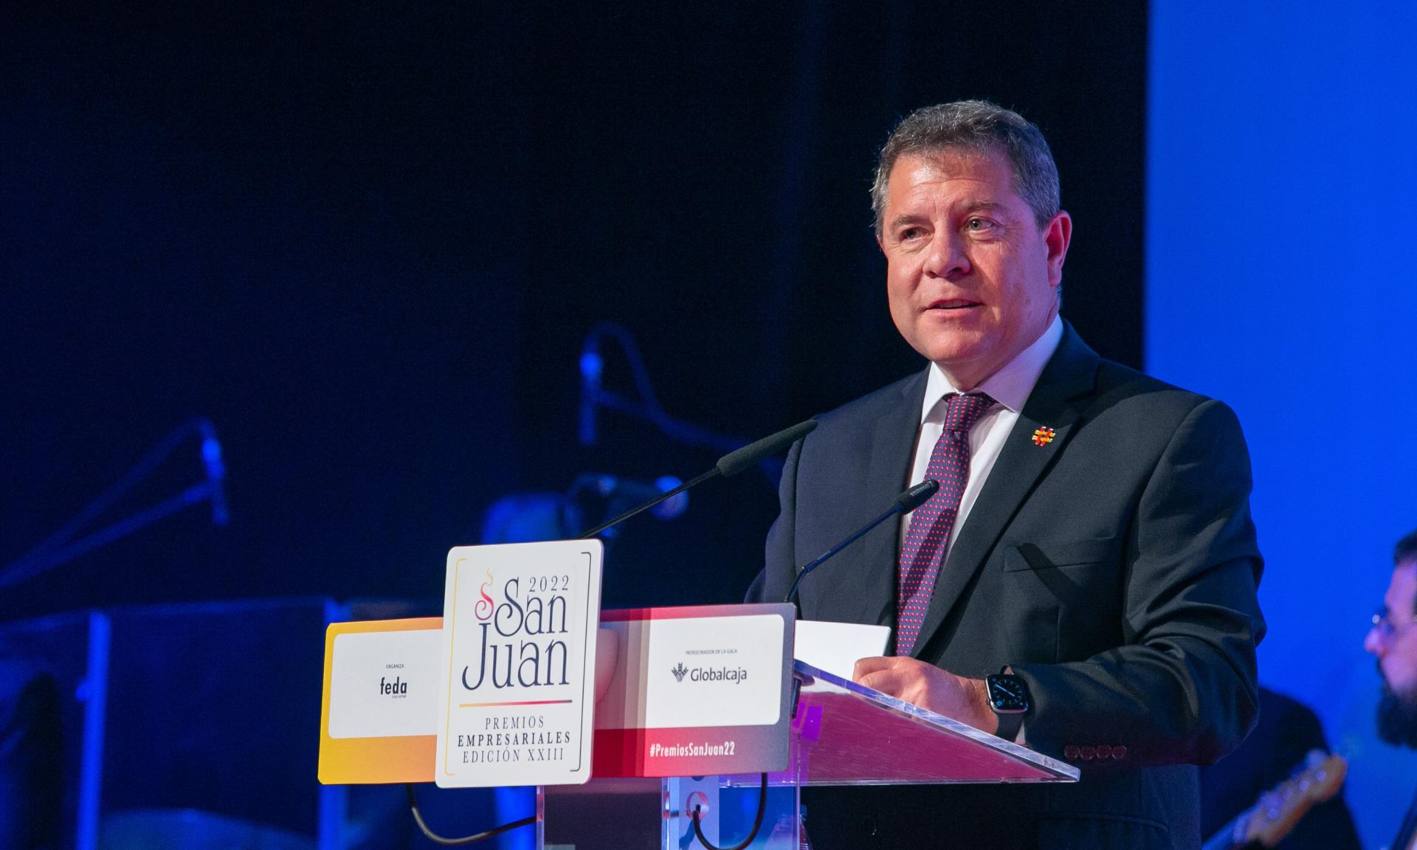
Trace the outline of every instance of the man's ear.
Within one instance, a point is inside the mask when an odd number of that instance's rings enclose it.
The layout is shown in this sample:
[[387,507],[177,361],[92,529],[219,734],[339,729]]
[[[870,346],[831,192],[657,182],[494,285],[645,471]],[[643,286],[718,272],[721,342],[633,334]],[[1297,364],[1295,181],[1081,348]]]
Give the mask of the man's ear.
[[1065,211],[1060,210],[1045,226],[1043,233],[1047,253],[1048,279],[1050,286],[1057,288],[1061,283],[1063,267],[1070,241],[1072,228],[1071,216]]

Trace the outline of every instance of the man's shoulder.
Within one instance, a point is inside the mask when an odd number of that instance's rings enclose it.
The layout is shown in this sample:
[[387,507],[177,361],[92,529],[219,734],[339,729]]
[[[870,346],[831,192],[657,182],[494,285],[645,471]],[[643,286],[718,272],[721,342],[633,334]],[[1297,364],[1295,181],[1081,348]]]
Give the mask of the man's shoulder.
[[[1084,420],[1106,417],[1142,418],[1158,426],[1177,425],[1200,408],[1232,420],[1235,414],[1224,402],[1170,383],[1129,366],[1097,355],[1069,326],[1067,334],[1044,371],[1029,400],[1042,399],[1051,407],[1058,402],[1070,407],[1080,403],[1085,407]],[[817,416],[817,438],[833,433],[844,434],[875,425],[883,417],[908,415],[918,424],[928,375],[928,366]],[[1061,391],[1038,391],[1050,384],[1066,387]]]
[[1180,402],[1199,403],[1209,400],[1206,396],[1173,384],[1124,364],[1098,356],[1096,363],[1096,394],[1103,395],[1146,397],[1155,397],[1158,401],[1173,400]]
[[1176,423],[1189,417],[1199,408],[1226,418],[1234,418],[1233,411],[1224,403],[1203,394],[1174,385],[1137,369],[1102,357],[1092,350],[1069,323],[1063,339],[1040,379],[1040,385],[1055,380],[1075,391],[1086,388],[1082,395],[1092,417],[1105,414],[1127,417],[1142,417],[1164,427],[1164,423]]
[[1123,364],[1098,357],[1096,363],[1096,368],[1092,407],[1099,413],[1108,411],[1128,415],[1143,414],[1147,417],[1161,420],[1184,419],[1190,416],[1199,408],[1213,409],[1224,416],[1233,418],[1233,411],[1223,402],[1201,393],[1178,386]]

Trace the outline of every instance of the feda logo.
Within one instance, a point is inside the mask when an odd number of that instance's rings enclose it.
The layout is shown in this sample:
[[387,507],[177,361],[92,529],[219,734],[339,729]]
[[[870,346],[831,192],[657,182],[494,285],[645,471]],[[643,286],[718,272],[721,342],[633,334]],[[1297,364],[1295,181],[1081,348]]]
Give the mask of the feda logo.
[[406,696],[408,692],[408,684],[402,681],[400,676],[396,676],[392,681],[388,681],[385,676],[380,677],[379,691],[381,695],[391,696],[395,698],[400,698]]
[[677,682],[682,682],[685,676],[688,672],[688,668],[686,668],[682,662],[678,662],[671,670]]

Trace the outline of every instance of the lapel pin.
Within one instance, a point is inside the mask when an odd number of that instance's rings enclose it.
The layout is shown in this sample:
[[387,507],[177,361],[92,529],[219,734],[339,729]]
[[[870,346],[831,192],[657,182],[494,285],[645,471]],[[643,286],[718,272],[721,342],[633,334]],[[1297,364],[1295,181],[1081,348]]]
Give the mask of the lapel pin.
[[1055,436],[1055,430],[1050,427],[1045,426],[1035,429],[1032,435],[1032,440],[1034,444],[1041,447],[1050,444],[1053,440]]

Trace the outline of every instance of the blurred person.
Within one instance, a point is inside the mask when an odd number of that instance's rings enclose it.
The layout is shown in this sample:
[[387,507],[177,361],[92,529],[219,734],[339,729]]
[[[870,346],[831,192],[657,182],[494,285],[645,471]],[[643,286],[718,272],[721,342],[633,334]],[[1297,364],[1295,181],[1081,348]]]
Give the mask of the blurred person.
[[[1400,539],[1394,549],[1394,566],[1382,607],[1375,613],[1364,643],[1365,650],[1375,656],[1380,679],[1381,694],[1376,717],[1379,738],[1398,746],[1417,749],[1417,530]],[[1412,850],[1417,847],[1417,796],[1415,796],[1390,846],[1393,850]]]
[[22,659],[0,657],[0,848],[19,850],[44,850],[61,846],[60,825],[64,791],[60,766],[65,763],[61,737],[59,690],[52,675]]
[[[1293,774],[1307,766],[1310,752],[1328,752],[1329,744],[1319,717],[1303,702],[1261,686],[1259,719],[1256,727],[1237,750],[1225,758],[1200,770],[1202,835],[1212,836],[1206,846],[1232,846],[1227,833],[1236,818],[1260,802],[1264,794],[1284,784]],[[1330,799],[1303,807],[1305,812],[1293,829],[1274,846],[1277,850],[1362,850],[1353,817],[1340,791]]]

